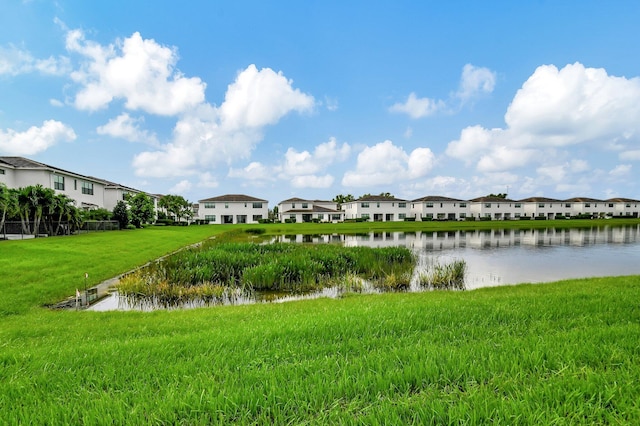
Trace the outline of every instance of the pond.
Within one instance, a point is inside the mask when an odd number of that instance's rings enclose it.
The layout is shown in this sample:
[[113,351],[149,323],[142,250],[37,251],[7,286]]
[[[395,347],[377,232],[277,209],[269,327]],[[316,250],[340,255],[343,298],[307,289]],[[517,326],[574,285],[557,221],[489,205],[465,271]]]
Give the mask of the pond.
[[327,243],[332,242],[352,246],[382,247],[387,246],[404,246],[414,249],[420,257],[421,263],[438,262],[445,263],[453,259],[463,259],[467,265],[465,279],[466,289],[509,284],[549,282],[565,279],[640,274],[640,225],[613,227],[597,227],[581,229],[557,229],[553,228],[521,230],[498,229],[490,230],[402,233],[396,232],[371,233],[358,235],[280,236],[279,241]]
[[[557,229],[553,228],[521,230],[498,229],[490,230],[436,232],[419,231],[410,233],[396,232],[367,233],[356,235],[286,235],[277,237],[272,241],[321,244],[331,243],[353,246],[384,247],[389,246],[405,246],[415,251],[418,256],[418,272],[427,265],[444,264],[457,260],[464,260],[467,266],[465,284],[467,289],[523,283],[536,283],[556,281],[563,279],[640,274],[640,225],[609,227],[597,227],[581,229]],[[250,296],[238,295],[227,301],[231,304],[255,303],[262,301],[281,301],[319,297],[339,297],[337,289],[326,289],[322,291],[302,296],[263,293]],[[95,305],[94,310],[132,309],[151,310],[152,306],[130,306],[115,293],[113,296]],[[202,304],[194,303],[181,308],[202,306]]]

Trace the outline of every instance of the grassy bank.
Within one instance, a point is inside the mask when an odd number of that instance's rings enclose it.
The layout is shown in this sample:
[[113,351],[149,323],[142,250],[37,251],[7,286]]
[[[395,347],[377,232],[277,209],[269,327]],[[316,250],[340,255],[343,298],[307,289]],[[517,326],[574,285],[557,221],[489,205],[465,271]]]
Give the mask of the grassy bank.
[[[1,291],[0,314],[0,419],[6,424],[191,424],[232,423],[255,424],[382,424],[432,423],[573,424],[637,424],[640,420],[640,277],[601,278],[447,293],[391,294],[263,305],[222,307],[186,311],[128,312],[53,312],[39,306],[76,288],[92,258],[100,258],[100,266],[89,270],[91,281],[111,277],[165,253],[223,230],[217,227],[168,228],[0,244]],[[73,265],[55,265],[56,260]]]

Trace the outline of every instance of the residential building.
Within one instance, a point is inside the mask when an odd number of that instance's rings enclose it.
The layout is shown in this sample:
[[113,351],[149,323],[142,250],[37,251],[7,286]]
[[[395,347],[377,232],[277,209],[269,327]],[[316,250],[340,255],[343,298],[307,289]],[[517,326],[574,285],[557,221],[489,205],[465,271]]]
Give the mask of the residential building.
[[342,207],[345,213],[345,219],[362,219],[376,221],[403,221],[407,218],[411,217],[410,203],[406,200],[393,197],[377,196],[365,196],[357,200],[344,203]]
[[500,220],[518,219],[524,214],[523,203],[510,199],[492,196],[486,196],[484,197],[480,197],[470,200],[470,214],[477,219]]
[[470,215],[470,205],[469,201],[439,196],[427,196],[416,199],[411,202],[411,214],[418,220],[464,220]]
[[[134,195],[142,191],[98,178],[79,174],[25,158],[21,157],[0,157],[0,183],[4,183],[10,188],[20,188],[34,185],[41,185],[46,188],[50,188],[59,194],[64,194],[75,201],[76,207],[86,210],[91,210],[99,208],[103,208],[111,211],[120,199],[121,201],[126,193]],[[155,207],[159,196],[147,193],[153,199]]]
[[639,207],[640,205],[640,201],[632,199],[624,198],[612,198],[605,201],[607,209],[606,210],[606,214],[609,216],[638,217],[640,211]]
[[289,221],[298,223],[315,221],[324,222],[335,222],[344,220],[344,212],[339,210],[336,202],[321,200],[307,200],[299,198],[292,198],[281,201],[278,205],[278,221],[283,222]]
[[605,201],[591,198],[583,197],[577,197],[564,200],[567,205],[571,204],[571,216],[585,215],[598,216],[605,216],[607,208],[606,207]]
[[268,201],[242,194],[230,194],[204,199],[198,201],[197,215],[196,219],[204,221],[210,224],[252,224],[259,223],[260,220],[268,218]]
[[552,220],[552,219],[570,217],[572,214],[572,209],[571,204],[561,200],[542,197],[531,197],[517,201],[522,204],[524,212],[523,216],[533,218],[542,218]]

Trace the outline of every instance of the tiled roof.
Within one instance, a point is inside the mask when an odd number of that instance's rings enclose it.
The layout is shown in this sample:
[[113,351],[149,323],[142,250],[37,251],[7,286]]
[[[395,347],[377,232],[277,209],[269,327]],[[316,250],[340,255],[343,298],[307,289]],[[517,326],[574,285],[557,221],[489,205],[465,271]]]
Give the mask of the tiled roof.
[[542,202],[550,203],[552,202],[556,202],[558,203],[563,202],[562,200],[549,198],[541,197],[529,197],[529,198],[518,200],[518,202],[524,202],[522,203],[531,202],[535,203]]
[[480,197],[469,200],[469,201],[474,202],[515,202],[517,201],[511,199],[498,197],[492,196],[494,197],[488,196],[483,196],[485,197]]
[[257,198],[241,194],[229,194],[205,199],[199,200],[200,203],[205,202],[267,202],[267,200]]
[[591,202],[595,203],[600,202],[604,202],[604,200],[600,200],[591,198],[583,197],[574,197],[563,201],[570,202],[587,202],[591,203]]
[[425,197],[414,199],[413,202],[427,202],[425,201],[434,202],[442,201],[451,202],[464,202],[467,200],[463,200],[457,199],[441,196],[425,196]]
[[407,200],[395,198],[396,197],[388,197],[376,195],[372,195],[370,196],[362,197],[354,201],[362,202],[360,201],[379,202],[406,202]]

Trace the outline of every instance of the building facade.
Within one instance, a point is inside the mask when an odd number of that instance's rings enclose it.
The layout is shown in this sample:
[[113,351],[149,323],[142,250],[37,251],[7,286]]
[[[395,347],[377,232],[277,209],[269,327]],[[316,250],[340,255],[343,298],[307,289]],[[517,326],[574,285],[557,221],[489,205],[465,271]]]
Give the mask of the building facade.
[[229,194],[205,199],[198,200],[196,219],[211,224],[254,224],[268,218],[268,201],[243,194]]
[[281,201],[278,205],[278,222],[292,222],[299,223],[316,221],[321,222],[336,222],[344,220],[344,212],[339,210],[336,202],[323,200],[307,200],[299,198],[292,198]]
[[411,213],[416,220],[426,221],[433,220],[464,220],[470,215],[470,204],[468,201],[439,196],[426,196],[421,198],[411,201]]
[[410,203],[406,200],[393,197],[377,196],[365,196],[357,200],[344,203],[342,207],[345,213],[345,219],[359,219],[382,222],[393,221],[403,221],[407,218],[411,217]]

